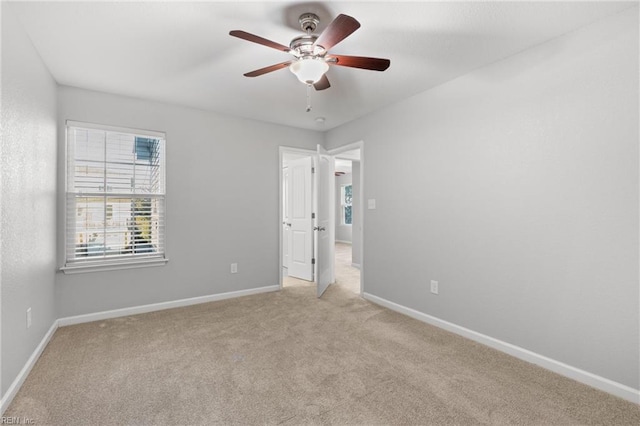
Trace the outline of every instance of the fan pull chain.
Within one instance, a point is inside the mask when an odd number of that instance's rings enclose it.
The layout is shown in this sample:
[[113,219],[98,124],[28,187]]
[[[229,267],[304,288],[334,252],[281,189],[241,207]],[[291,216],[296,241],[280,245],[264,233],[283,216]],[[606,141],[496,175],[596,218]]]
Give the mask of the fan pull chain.
[[311,84],[307,84],[307,93],[306,97],[307,101],[307,105],[306,112],[310,112],[312,110],[311,101],[311,95],[310,97],[311,91]]

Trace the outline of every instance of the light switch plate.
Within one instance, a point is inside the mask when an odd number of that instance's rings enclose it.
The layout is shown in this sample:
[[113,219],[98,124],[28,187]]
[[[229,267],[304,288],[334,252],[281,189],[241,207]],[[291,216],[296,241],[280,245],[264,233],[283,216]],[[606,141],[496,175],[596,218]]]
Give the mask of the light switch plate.
[[368,209],[376,209],[376,200],[374,199],[368,199]]

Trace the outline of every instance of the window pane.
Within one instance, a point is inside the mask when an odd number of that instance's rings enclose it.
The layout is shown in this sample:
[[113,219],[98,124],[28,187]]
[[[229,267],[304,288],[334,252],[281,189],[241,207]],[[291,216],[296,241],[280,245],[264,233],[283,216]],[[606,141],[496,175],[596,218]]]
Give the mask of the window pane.
[[107,134],[107,160],[106,164],[107,176],[107,191],[114,193],[158,193],[163,191],[160,170],[161,152],[162,142],[157,139],[138,137],[134,135],[111,133]]
[[347,225],[353,224],[352,223],[352,185],[341,185],[341,193],[342,215],[342,224]]
[[106,165],[105,163],[107,182],[107,192],[132,193],[135,176],[134,161],[134,148],[135,136],[118,133],[107,133]]
[[136,173],[134,186],[136,193],[158,193],[164,191],[161,178],[160,169],[160,163],[162,156],[162,145],[161,141],[156,139],[136,137],[135,144],[135,167]]
[[352,206],[349,205],[344,207],[344,223],[347,224],[352,224]]
[[346,185],[344,188],[344,203],[347,205],[351,205],[352,203],[352,185]]
[[75,129],[72,134],[73,140],[73,152],[75,157],[73,162],[73,166],[70,171],[73,175],[70,180],[71,189],[75,192],[100,192],[104,191],[104,167],[105,141],[104,132],[82,129]]
[[159,234],[163,225],[163,199],[151,198],[93,197],[75,197],[75,257],[86,257],[128,255],[150,253],[157,253],[162,246]]
[[104,197],[76,197],[75,204],[75,239],[75,257],[104,256],[105,252],[104,237]]
[[156,203],[157,200],[137,198],[132,200],[131,205],[132,209],[131,214],[131,219],[129,225],[129,244],[126,248],[127,252],[138,253],[151,253],[156,251],[159,219],[157,213],[158,209]]

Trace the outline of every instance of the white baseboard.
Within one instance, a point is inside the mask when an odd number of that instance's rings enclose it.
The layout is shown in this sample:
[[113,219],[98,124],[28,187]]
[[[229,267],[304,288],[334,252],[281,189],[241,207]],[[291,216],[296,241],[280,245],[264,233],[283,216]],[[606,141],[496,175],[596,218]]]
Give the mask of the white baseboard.
[[60,327],[65,326],[102,320],[163,310],[228,299],[268,292],[279,291],[281,287],[278,285],[269,286],[251,289],[203,296],[145,305],[118,309],[82,315],[60,318],[57,323]]
[[358,269],[361,269],[361,265],[357,263],[352,263],[351,266]]
[[0,416],[2,416],[23,384],[31,370],[39,358],[58,327],[89,322],[156,311],[210,302],[280,290],[280,285],[274,285],[257,288],[210,295],[159,303],[119,309],[95,313],[62,318],[55,320],[51,327],[41,341],[28,360],[25,365],[0,401]]
[[561,375],[640,405],[640,390],[632,388],[628,386],[594,374],[514,345],[474,331],[384,299],[368,293],[363,293],[364,298],[374,303],[416,319],[470,339],[520,359],[537,365]]
[[39,358],[58,327],[58,321],[55,320],[24,366],[0,401],[0,416],[2,416],[16,395]]

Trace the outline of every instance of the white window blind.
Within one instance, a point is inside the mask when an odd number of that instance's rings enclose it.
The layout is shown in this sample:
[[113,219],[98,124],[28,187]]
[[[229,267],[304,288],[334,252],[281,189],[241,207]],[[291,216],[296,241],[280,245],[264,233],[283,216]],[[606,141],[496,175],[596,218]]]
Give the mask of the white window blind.
[[125,129],[67,121],[66,233],[66,257],[65,268],[128,265],[161,259],[165,258],[165,137],[163,133]]

